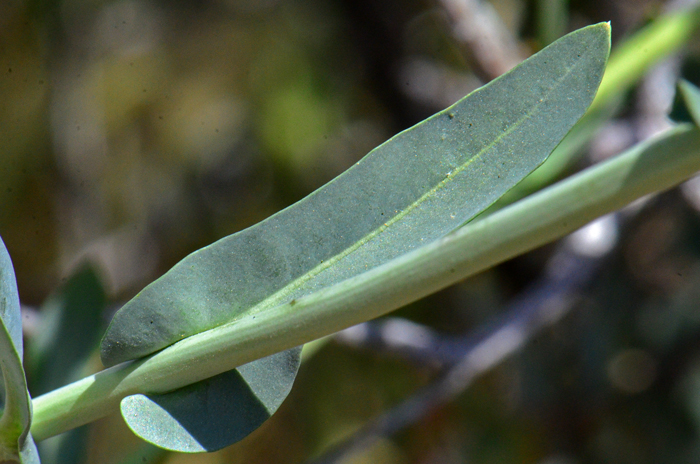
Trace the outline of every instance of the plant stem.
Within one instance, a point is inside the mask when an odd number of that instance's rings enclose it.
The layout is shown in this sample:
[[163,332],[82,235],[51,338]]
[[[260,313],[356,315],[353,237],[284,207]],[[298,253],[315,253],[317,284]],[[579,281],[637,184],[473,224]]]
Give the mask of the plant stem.
[[642,196],[674,186],[700,169],[700,131],[693,126],[681,125],[657,140],[642,144],[613,159],[606,161],[450,234],[441,239],[358,276],[265,312],[243,316],[227,324],[190,337],[144,359],[119,365],[34,399],[34,420],[31,431],[38,441],[104,416],[113,411],[125,395],[166,392],[215,375],[259,358],[302,344],[387,313],[497,264],[568,234],[595,218],[615,210]]

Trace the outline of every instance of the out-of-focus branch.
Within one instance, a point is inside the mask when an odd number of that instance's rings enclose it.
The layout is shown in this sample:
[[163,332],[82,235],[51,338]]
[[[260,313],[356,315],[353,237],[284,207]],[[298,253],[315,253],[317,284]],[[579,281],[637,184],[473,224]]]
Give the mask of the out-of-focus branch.
[[526,58],[520,53],[517,41],[490,4],[479,0],[439,0],[439,4],[444,8],[452,25],[451,29],[454,36],[465,48],[471,59],[476,74],[484,81],[488,81],[504,73]]
[[[615,213],[595,221],[568,237],[550,260],[543,276],[511,303],[503,320],[483,335],[476,334],[457,341],[439,341],[437,335],[415,325],[402,325],[407,331],[402,337],[396,333],[399,326],[384,321],[385,336],[381,337],[382,326],[373,328],[367,324],[338,335],[339,340],[359,345],[363,340],[375,347],[379,338],[385,351],[393,346],[395,353],[415,359],[430,359],[430,348],[437,348],[433,355],[433,361],[451,364],[442,375],[400,404],[369,423],[352,436],[316,460],[314,464],[341,463],[354,454],[370,447],[379,440],[415,423],[433,410],[455,399],[478,377],[520,349],[543,329],[556,323],[571,310],[583,289],[592,281],[601,262],[617,242],[618,219]],[[367,337],[361,337],[363,331]]]
[[537,34],[540,43],[544,46],[548,45],[567,33],[569,0],[536,0],[535,7]]

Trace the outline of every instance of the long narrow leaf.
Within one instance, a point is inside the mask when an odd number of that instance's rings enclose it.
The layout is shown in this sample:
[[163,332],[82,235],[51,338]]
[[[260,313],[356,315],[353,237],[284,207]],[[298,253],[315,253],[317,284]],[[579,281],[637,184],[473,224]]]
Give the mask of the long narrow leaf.
[[[541,163],[589,106],[600,82],[609,50],[609,25],[599,24],[572,33],[461,101],[381,145],[344,174],[300,202],[257,225],[191,254],[118,311],[103,340],[101,353],[105,366],[145,356],[187,337],[247,315],[252,316],[363,273],[408,252],[438,239],[481,212]],[[123,399],[121,406],[124,419],[136,434],[159,446],[180,451],[213,451],[243,438],[275,412],[291,388],[299,363],[299,347],[252,363],[165,395],[139,395]]]
[[150,354],[186,337],[228,322],[252,310],[259,312],[352,277],[442,236],[475,216],[543,162],[591,103],[601,79],[609,51],[609,25],[602,23],[569,34],[512,70],[452,106],[384,143],[342,175],[298,203],[252,227],[192,253],[124,306],[115,316],[103,340],[100,354],[106,367]]

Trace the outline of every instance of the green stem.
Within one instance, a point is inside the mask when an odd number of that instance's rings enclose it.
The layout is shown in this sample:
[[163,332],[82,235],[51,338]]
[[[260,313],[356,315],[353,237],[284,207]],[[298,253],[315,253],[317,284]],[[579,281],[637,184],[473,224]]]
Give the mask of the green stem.
[[94,420],[115,410],[122,397],[135,393],[164,392],[204,379],[254,360],[319,338],[358,323],[380,316],[508,259],[564,236],[597,217],[615,210],[642,196],[674,186],[700,169],[700,131],[693,126],[684,125],[671,130],[662,138],[638,146],[622,155],[593,167],[477,222],[472,223],[433,243],[358,276],[300,299],[262,313],[244,316],[225,325],[190,337],[145,359],[116,366],[35,399],[32,434],[40,440]]

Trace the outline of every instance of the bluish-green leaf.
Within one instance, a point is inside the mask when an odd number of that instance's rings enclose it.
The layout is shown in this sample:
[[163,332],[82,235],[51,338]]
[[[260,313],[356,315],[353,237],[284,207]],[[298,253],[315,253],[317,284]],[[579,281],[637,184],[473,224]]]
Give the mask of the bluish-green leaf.
[[[296,204],[254,226],[191,254],[135,297],[116,314],[102,342],[101,355],[106,366],[145,356],[194,334],[247,315],[251,316],[350,278],[441,237],[471,219],[540,164],[585,111],[592,100],[602,76],[609,50],[609,25],[599,24],[569,34],[507,73],[447,109],[382,144],[344,174]],[[161,437],[157,422],[148,422],[146,416],[153,404],[142,397],[138,400],[125,399],[123,411],[131,428],[159,446],[180,446],[188,437],[173,439]],[[280,376],[275,369],[265,369],[267,361],[261,359],[255,383],[287,392],[294,377]],[[171,417],[181,417],[185,410],[182,402],[159,399],[159,406]],[[204,419],[197,419],[175,431],[197,438]],[[254,390],[239,401],[249,405],[261,403]],[[200,382],[190,392],[203,388],[219,392]],[[165,420],[163,428],[174,434],[171,424]],[[188,404],[189,412],[204,410]]]
[[25,374],[22,364],[23,347],[20,305],[13,265],[4,243],[0,240],[0,367],[4,384],[4,402],[0,424],[0,461],[15,461],[25,464],[39,463],[39,458],[31,434],[29,433],[32,413],[31,400],[27,387]]
[[261,311],[356,275],[410,250],[435,240],[472,218],[540,164],[585,111],[592,100],[602,76],[609,49],[609,25],[599,24],[571,33],[512,70],[448,108],[382,144],[345,173],[296,204],[254,226],[192,253],[136,296],[115,315],[102,342],[101,353],[105,366],[145,356],[188,336],[225,323],[249,311]]
[[298,350],[289,350],[248,364],[198,383],[164,395],[132,395],[122,400],[121,411],[127,423],[135,434],[164,448],[184,452],[216,451],[242,439],[258,427],[274,413],[289,393],[298,369],[300,359]]
[[17,356],[22,360],[23,354],[23,340],[21,315],[19,298],[13,265],[11,259],[2,239],[0,239],[0,318],[8,333]]

